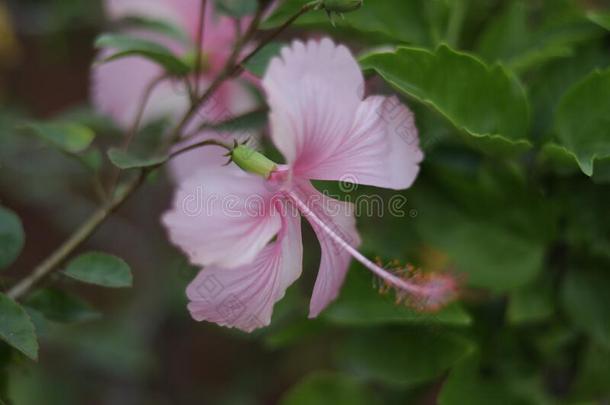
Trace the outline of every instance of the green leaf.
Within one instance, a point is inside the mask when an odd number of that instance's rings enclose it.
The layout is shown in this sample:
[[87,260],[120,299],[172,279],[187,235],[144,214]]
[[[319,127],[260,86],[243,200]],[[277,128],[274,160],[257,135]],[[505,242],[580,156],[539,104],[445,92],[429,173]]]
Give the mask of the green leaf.
[[[316,337],[327,331],[326,324],[322,321],[318,319],[305,319],[301,318],[293,322],[280,324],[265,335],[264,342],[266,347],[273,350],[285,348]],[[275,320],[272,320],[272,325]]]
[[596,398],[607,398],[610,394],[610,386],[608,383],[608,376],[610,376],[610,350],[601,348],[595,345],[589,345],[586,354],[581,358],[577,377],[573,383],[572,398],[577,398],[582,400]]
[[592,176],[594,172],[594,164],[597,159],[610,157],[610,110],[610,70],[595,71],[571,88],[560,101],[555,121],[555,126],[557,137],[562,146],[574,154],[582,171],[588,176]]
[[430,325],[419,327],[379,328],[359,330],[349,336],[339,349],[339,360],[342,365],[352,372],[365,378],[397,385],[412,385],[427,381],[440,375],[473,350],[471,342],[456,334],[437,326]]
[[132,276],[130,268],[127,263],[117,257],[103,253],[95,252],[91,252],[79,256],[70,262],[63,273],[72,278],[83,282],[113,288],[132,287]]
[[[580,169],[576,155],[565,147],[552,142],[544,144],[538,156],[539,162],[547,168],[558,174],[567,176],[579,173],[584,175]],[[598,184],[610,183],[610,157],[598,158],[595,162],[595,170],[591,178],[593,183]]]
[[100,318],[100,313],[95,311],[86,303],[78,298],[60,290],[54,289],[43,289],[35,292],[27,297],[26,306],[42,313],[44,317],[52,321],[69,323],[76,322],[81,322],[93,320]]
[[110,48],[115,50],[116,52],[101,61],[106,62],[126,57],[135,56],[140,56],[149,59],[165,68],[167,72],[175,75],[182,76],[188,74],[191,69],[189,65],[177,57],[167,48],[157,43],[142,39],[121,34],[103,34],[96,39],[95,46],[98,48]]
[[148,31],[163,35],[169,38],[174,39],[186,44],[190,44],[191,40],[189,36],[182,28],[167,21],[163,20],[141,17],[143,16],[129,16],[122,21],[131,28]]
[[533,106],[532,115],[534,119],[532,133],[537,140],[549,141],[558,105],[562,97],[570,87],[582,80],[583,77],[595,69],[604,68],[610,63],[610,54],[606,51],[603,41],[594,41],[585,46],[576,48],[573,56],[569,58],[559,59],[552,62],[533,72],[528,91]]
[[80,155],[79,154],[79,159],[82,164],[88,169],[94,173],[98,173],[102,167],[104,159],[102,154],[99,149],[91,149]]
[[507,381],[491,373],[485,374],[480,371],[480,367],[477,356],[469,356],[458,363],[451,371],[443,386],[438,399],[438,405],[486,405],[490,404],[507,405],[519,405],[532,404],[535,402],[526,399],[513,391]]
[[538,156],[539,161],[543,164],[562,174],[572,174],[579,171],[579,168],[577,158],[574,154],[566,148],[553,142],[543,144]]
[[[336,19],[338,29],[345,32],[352,38],[357,34],[362,40],[377,43],[411,43],[425,45],[437,45],[430,34],[427,11],[429,0],[415,0],[407,2],[403,0],[385,0],[383,1],[364,1],[363,5],[359,10],[345,14],[343,18]],[[294,15],[305,4],[311,0],[286,0],[281,3],[270,17],[264,22],[263,27],[268,29],[278,27]],[[321,11],[314,11],[301,16],[295,23],[296,25],[311,28],[320,28],[330,30],[334,33],[338,31],[331,24],[325,12]]]
[[610,220],[610,211],[608,207],[610,203],[610,187],[599,187],[590,182],[579,182],[568,187],[557,197],[562,201],[563,215],[565,219],[564,238],[570,248],[571,255],[578,257],[585,257],[591,260],[608,261],[610,257]]
[[518,80],[500,65],[488,66],[473,56],[457,52],[446,46],[440,46],[433,52],[419,48],[401,47],[393,52],[385,52],[371,53],[362,58],[361,63],[364,69],[374,70],[399,91],[429,106],[447,119],[464,134],[466,140],[485,151],[497,153],[520,152],[532,147],[528,139],[529,121],[529,111],[528,102],[524,91]]
[[279,403],[282,405],[303,405],[322,404],[345,405],[366,405],[375,403],[375,399],[363,384],[352,378],[342,374],[327,372],[318,372],[307,376],[296,385],[289,390]]
[[158,157],[142,158],[120,149],[114,148],[108,149],[108,156],[111,162],[117,167],[123,170],[139,168],[143,168],[157,166],[166,162],[168,157]]
[[554,311],[553,302],[553,295],[552,286],[549,280],[543,280],[519,289],[511,294],[507,313],[508,319],[511,324],[520,324],[545,320],[552,316]]
[[606,272],[598,271],[582,268],[572,268],[565,279],[561,292],[562,304],[564,309],[575,326],[579,329],[587,333],[603,347],[610,350],[610,310],[610,296],[607,292],[610,288],[610,275]]
[[46,123],[29,123],[24,126],[33,133],[63,151],[72,154],[76,154],[81,152],[88,148],[95,136],[94,132],[87,127],[79,124],[68,122],[50,122]]
[[259,51],[251,60],[247,62],[245,66],[248,71],[259,77],[264,76],[268,66],[272,59],[280,54],[280,51],[286,44],[278,42],[271,42]]
[[212,129],[219,132],[227,132],[243,134],[244,133],[248,133],[254,130],[258,130],[264,127],[267,122],[268,112],[265,108],[265,110],[256,110],[230,119],[217,124],[207,125],[206,124],[205,129]]
[[21,306],[0,292],[0,338],[10,345],[24,354],[32,360],[37,360],[38,352],[38,343],[34,327],[26,311]]
[[216,6],[218,11],[223,14],[236,18],[241,18],[255,13],[257,9],[257,0],[214,0]]
[[[516,71],[522,72],[532,68],[538,68],[542,64],[554,59],[569,57],[573,55],[576,45],[601,35],[602,31],[584,19],[578,10],[572,10],[570,6],[560,6],[556,5],[550,10],[539,10],[540,6],[524,1],[519,0],[506,3],[506,10],[489,23],[486,30],[481,36],[478,46],[479,54],[490,62],[501,61]],[[532,16],[540,12],[542,20],[536,24],[531,24]]]
[[22,224],[19,218],[16,214],[9,210],[0,206],[0,269],[6,268],[14,262],[20,253],[24,244],[25,236]]
[[554,236],[556,227],[556,214],[552,202],[544,199],[538,190],[524,184],[523,173],[517,170],[494,168],[483,166],[473,173],[466,172],[454,164],[435,167],[435,180],[431,185],[417,187],[411,199],[418,214],[413,221],[424,245],[444,253],[448,258],[450,268],[465,275],[465,281],[471,286],[491,289],[497,293],[518,288],[533,282],[542,270],[547,247]]
[[431,323],[446,324],[460,326],[469,325],[471,321],[470,315],[458,304],[453,304],[436,313],[422,313],[410,308],[403,304],[396,304],[394,298],[390,295],[381,295],[374,286],[374,279],[368,272],[359,265],[355,265],[350,269],[345,283],[341,290],[339,299],[323,312],[322,317],[335,324],[360,326],[388,324],[424,324]]
[[610,31],[610,14],[609,12],[605,12],[589,11],[591,12],[587,13],[587,18],[599,26],[605,29]]
[[72,122],[89,128],[97,134],[110,137],[122,137],[124,134],[113,122],[111,118],[104,115],[99,112],[94,110],[94,107],[83,105],[77,105],[61,112],[58,116],[58,120],[64,122]]

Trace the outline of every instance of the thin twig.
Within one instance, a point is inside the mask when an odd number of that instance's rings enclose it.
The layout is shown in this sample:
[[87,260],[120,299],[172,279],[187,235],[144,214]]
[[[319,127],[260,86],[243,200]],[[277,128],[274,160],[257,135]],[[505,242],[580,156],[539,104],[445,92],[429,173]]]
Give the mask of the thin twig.
[[225,67],[222,72],[212,83],[207,90],[191,107],[187,113],[174,130],[169,139],[172,144],[180,140],[180,135],[185,127],[187,126],[200,107],[204,105],[225,81],[237,76],[243,72],[245,64],[253,58],[256,54],[277,37],[295,21],[304,14],[318,7],[319,3],[315,1],[306,4],[294,15],[284,23],[261,40],[257,47],[245,56],[239,63],[234,63],[244,46],[253,36],[266,10],[262,8],[259,9],[248,29],[239,42]]
[[148,84],[143,93],[136,114],[134,121],[122,145],[122,149],[126,151],[135,137],[139,129],[142,122],[143,116],[151,96],[154,91],[158,85],[168,77],[165,73],[154,79]]
[[207,146],[218,146],[223,148],[230,152],[233,148],[231,146],[219,141],[213,140],[205,140],[207,141],[202,141],[185,147],[175,151],[170,154],[167,160],[168,161],[178,156],[195,149],[201,148]]
[[30,288],[50,273],[59,265],[66,260],[69,255],[92,235],[95,231],[108,217],[112,213],[118,209],[133,193],[142,183],[150,171],[142,170],[126,187],[123,191],[116,196],[112,201],[104,205],[92,214],[90,218],[77,229],[55,252],[34,269],[32,273],[11,288],[7,294],[11,298],[16,300],[23,296]]
[[197,35],[196,45],[197,44],[195,65],[194,68],[194,93],[196,97],[199,93],[199,79],[201,72],[204,41],[205,31],[205,23],[207,4],[207,0],[202,0],[201,2]]
[[[123,151],[127,151],[138,132],[147,106],[151,96],[158,85],[168,77],[165,73],[153,79],[145,88],[139,103],[134,120],[121,147]],[[110,176],[110,180],[108,189],[110,194],[113,194],[120,177],[121,171],[118,167],[115,167]]]
[[[181,137],[181,141],[185,141],[193,138],[203,131],[208,130],[218,130],[218,128],[229,127],[233,122],[242,118],[248,116],[256,114],[264,114],[268,112],[268,108],[265,106],[263,107],[256,108],[249,111],[240,115],[235,116],[231,116],[223,121],[215,123],[209,122],[205,122],[200,125],[194,130],[186,134]],[[231,127],[218,132],[234,132]]]

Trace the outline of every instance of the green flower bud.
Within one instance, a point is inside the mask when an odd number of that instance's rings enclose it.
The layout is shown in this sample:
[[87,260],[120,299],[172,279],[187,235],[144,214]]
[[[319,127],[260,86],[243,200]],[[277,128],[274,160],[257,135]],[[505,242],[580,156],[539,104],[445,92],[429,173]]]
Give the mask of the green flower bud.
[[363,4],[363,0],[322,0],[322,7],[328,12],[342,13],[354,11],[359,9]]
[[239,145],[231,151],[231,160],[243,170],[247,172],[257,174],[267,179],[276,168],[277,164],[262,154],[253,149],[243,145]]

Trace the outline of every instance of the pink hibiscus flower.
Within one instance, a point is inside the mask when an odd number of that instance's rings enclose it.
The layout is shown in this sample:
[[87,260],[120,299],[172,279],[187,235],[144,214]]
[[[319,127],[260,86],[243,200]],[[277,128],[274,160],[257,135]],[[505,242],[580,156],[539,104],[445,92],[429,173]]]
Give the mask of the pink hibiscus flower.
[[[92,102],[99,111],[113,118],[121,128],[128,130],[135,120],[138,108],[148,86],[164,72],[157,64],[140,57],[129,57],[95,66],[92,72]],[[132,16],[137,16],[168,21],[183,29],[191,38],[192,42],[196,43],[200,2],[191,0],[105,0],[105,6],[108,16],[114,20]],[[212,1],[208,1],[204,26],[203,57],[205,66],[199,79],[201,89],[206,88],[222,68],[230,55],[237,37],[234,23],[231,18],[216,15]],[[235,79],[225,83],[215,94],[212,100],[202,107],[187,129],[190,133],[204,123],[218,122],[250,111],[256,107],[256,100],[244,84]],[[187,89],[182,81],[168,79],[158,84],[154,89],[145,108],[142,125],[162,118],[178,119],[188,108],[190,103]],[[189,175],[204,163],[218,165],[224,160],[204,148],[184,154],[172,164],[173,173],[178,180]],[[192,51],[182,43],[145,32],[131,32],[131,34],[162,43],[180,56]],[[189,142],[196,142],[219,135],[209,131],[192,138]],[[102,56],[109,54],[103,51]]]
[[164,215],[163,220],[172,241],[186,252],[193,264],[207,266],[186,289],[192,318],[249,331],[269,324],[274,304],[284,296],[285,290],[301,275],[302,263],[301,217],[307,219],[317,235],[321,248],[321,263],[311,299],[309,317],[315,317],[336,297],[345,278],[350,261],[354,258],[396,290],[401,297],[408,295],[430,307],[445,303],[454,288],[453,279],[443,276],[409,279],[389,272],[364,257],[357,249],[360,241],[351,204],[335,200],[317,191],[310,180],[350,180],[356,183],[394,189],[410,188],[418,173],[423,154],[419,147],[418,134],[411,111],[394,97],[373,96],[363,100],[364,79],[358,65],[348,49],[324,38],[323,41],[297,42],[282,50],[281,56],[272,61],[263,82],[271,110],[270,116],[272,141],[285,157],[287,164],[277,165],[255,152],[241,146],[232,151],[233,159],[238,165],[202,170],[182,184],[175,197],[173,209]]

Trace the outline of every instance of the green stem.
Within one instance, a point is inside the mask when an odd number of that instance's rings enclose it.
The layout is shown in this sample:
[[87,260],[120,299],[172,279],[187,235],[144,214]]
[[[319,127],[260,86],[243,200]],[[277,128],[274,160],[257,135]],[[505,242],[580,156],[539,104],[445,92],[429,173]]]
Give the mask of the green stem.
[[243,36],[222,73],[209,87],[205,93],[194,103],[175,129],[170,137],[171,143],[177,143],[180,139],[180,135],[198,110],[205,104],[222,84],[227,80],[237,76],[243,72],[245,64],[249,61],[263,48],[276,38],[302,15],[317,8],[319,4],[318,0],[304,5],[303,7],[283,24],[274,30],[260,41],[257,47],[243,58],[239,63],[234,63],[244,46],[252,37],[262,18],[264,10],[260,9],[255,16],[247,31]]
[[31,287],[45,277],[64,261],[71,253],[91,236],[105,220],[125,202],[142,183],[148,174],[148,171],[143,170],[119,193],[109,203],[102,206],[91,215],[88,220],[81,225],[64,243],[39,265],[35,268],[31,274],[23,279],[9,290],[7,295],[14,300],[16,300],[23,296]]
[[175,151],[169,155],[167,159],[163,164],[172,159],[187,152],[203,147],[208,146],[218,146],[223,148],[230,152],[233,150],[233,147],[222,142],[214,140],[205,140],[207,141],[202,141],[188,146],[181,149]]
[[[122,150],[127,151],[138,132],[143,118],[146,107],[154,91],[159,84],[168,78],[167,74],[162,74],[150,82],[144,90],[133,122],[122,145]],[[109,194],[113,194],[115,190],[121,174],[121,170],[117,166],[113,171],[110,177],[109,188]]]
[[197,44],[195,65],[194,68],[194,93],[195,95],[199,93],[199,77],[201,72],[202,58],[203,48],[205,29],[205,20],[207,4],[207,0],[202,0],[200,6],[200,10],[196,44]]

